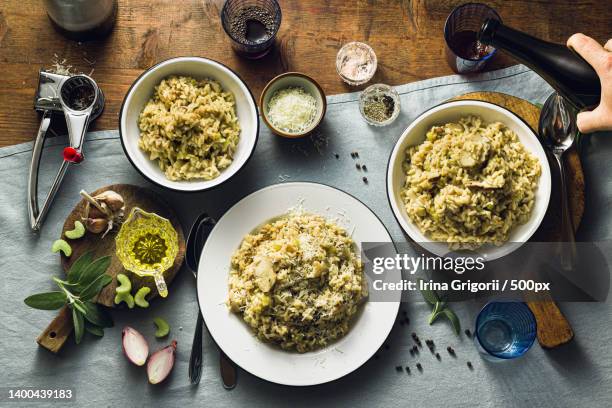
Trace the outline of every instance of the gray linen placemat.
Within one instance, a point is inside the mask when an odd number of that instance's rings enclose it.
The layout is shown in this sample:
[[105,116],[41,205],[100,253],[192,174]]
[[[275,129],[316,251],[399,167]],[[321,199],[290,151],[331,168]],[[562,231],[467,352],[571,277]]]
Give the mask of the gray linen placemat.
[[[385,174],[388,155],[401,132],[420,112],[453,96],[473,91],[499,91],[541,104],[552,90],[537,75],[521,65],[470,77],[450,76],[400,86],[402,113],[394,125],[384,128],[367,127],[358,114],[357,93],[330,96],[327,117],[314,138],[295,142],[272,136],[264,126],[253,158],[239,176],[214,191],[192,195],[162,191],[144,180],[126,160],[116,130],[87,134],[86,160],[78,169],[71,169],[39,236],[31,233],[27,224],[26,184],[32,144],[28,143],[0,149],[0,264],[3,275],[0,308],[2,333],[1,382],[6,387],[74,388],[78,405],[93,406],[337,406],[508,406],[612,406],[612,360],[609,347],[612,312],[611,304],[566,304],[563,308],[577,335],[573,343],[561,349],[546,352],[536,345],[523,359],[495,365],[482,360],[468,338],[457,339],[443,322],[428,327],[426,320],[430,307],[424,304],[403,304],[411,320],[410,326],[397,326],[388,339],[390,347],[352,374],[331,384],[306,388],[291,388],[268,383],[240,370],[238,387],[230,393],[222,389],[218,372],[218,354],[209,336],[205,336],[202,381],[198,388],[188,385],[187,366],[197,311],[194,278],[184,269],[171,286],[169,299],[153,301],[149,309],[114,313],[116,325],[100,340],[88,337],[77,347],[70,338],[58,357],[38,347],[34,340],[55,314],[31,309],[22,303],[29,294],[52,289],[51,276],[61,273],[57,255],[50,253],[50,243],[58,236],[62,222],[77,201],[79,189],[92,190],[111,183],[131,183],[151,187],[159,192],[174,206],[185,229],[202,210],[218,217],[240,198],[262,187],[281,181],[320,181],[351,193],[376,212],[398,242],[404,238],[389,208],[385,190]],[[603,240],[612,238],[612,214],[609,210],[612,197],[609,159],[612,148],[612,135],[595,135],[585,138],[583,154],[587,185],[587,212],[581,232],[582,239]],[[154,340],[152,318],[163,315],[172,325],[171,339],[177,339],[179,351],[173,375],[161,386],[148,385],[145,371],[129,364],[120,351],[120,329],[131,324],[149,339],[154,350],[168,342]],[[58,163],[66,140],[53,139],[46,145],[40,192],[45,192]],[[416,359],[409,355],[412,330],[422,338],[434,339],[443,356],[440,363],[426,350]],[[464,327],[471,326],[480,304],[467,302],[455,305]],[[369,184],[365,185],[349,154],[358,150],[361,163],[367,164]],[[395,365],[412,366],[412,375],[396,372]],[[452,359],[444,350],[448,344],[455,348],[457,357]],[[421,374],[414,368],[418,360],[424,368]],[[469,359],[475,366],[472,372],[465,365]]]

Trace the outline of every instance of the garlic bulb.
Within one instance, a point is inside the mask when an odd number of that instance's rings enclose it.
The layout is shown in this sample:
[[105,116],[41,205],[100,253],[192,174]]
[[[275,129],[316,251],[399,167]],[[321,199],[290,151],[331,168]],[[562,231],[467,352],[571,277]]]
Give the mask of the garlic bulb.
[[103,232],[102,239],[116,225],[121,223],[123,219],[125,210],[125,204],[122,196],[114,191],[110,190],[105,191],[93,197],[83,190],[79,193],[86,201],[85,212],[82,219],[88,231],[97,234]]

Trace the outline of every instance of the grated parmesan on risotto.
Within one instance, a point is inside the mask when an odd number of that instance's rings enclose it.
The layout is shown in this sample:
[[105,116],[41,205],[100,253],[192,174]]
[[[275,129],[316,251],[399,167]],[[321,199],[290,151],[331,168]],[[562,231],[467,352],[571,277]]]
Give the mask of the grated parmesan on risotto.
[[528,222],[534,205],[536,190],[541,172],[541,168],[537,158],[527,151],[513,131],[500,122],[486,124],[478,116],[469,116],[460,119],[458,123],[449,123],[431,128],[426,135],[426,139],[422,144],[408,148],[404,164],[405,184],[401,194],[408,216],[426,236],[435,241],[449,243],[451,248],[477,248],[486,243],[500,245],[507,241],[513,227]]
[[223,90],[219,83],[209,79],[197,80],[191,77],[177,76],[170,76],[155,87],[153,97],[148,101],[140,115],[138,124],[140,131],[139,148],[148,153],[150,160],[156,160],[160,168],[169,180],[178,180],[201,179],[210,180],[219,176],[221,171],[230,165],[239,140],[240,128],[236,113],[234,97],[232,93]]
[[297,212],[270,222],[244,238],[240,246],[232,256],[227,304],[231,311],[240,314],[245,322],[254,330],[259,339],[280,345],[284,349],[304,352],[323,347],[348,333],[350,320],[357,311],[359,305],[367,295],[367,282],[363,274],[363,266],[355,251],[354,243],[345,230],[319,215]]

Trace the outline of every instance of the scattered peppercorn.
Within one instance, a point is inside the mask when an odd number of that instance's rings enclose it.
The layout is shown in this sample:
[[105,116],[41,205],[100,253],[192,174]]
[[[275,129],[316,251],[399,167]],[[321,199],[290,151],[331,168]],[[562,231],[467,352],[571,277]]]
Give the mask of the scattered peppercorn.
[[453,356],[455,356],[455,350],[450,346],[448,346],[447,349],[448,353]]
[[408,374],[410,374],[411,373],[410,368],[409,366],[406,366],[405,369],[407,373]]
[[381,357],[377,354],[375,354],[374,357],[375,360],[377,360]]
[[410,355],[413,356],[414,356],[414,350],[412,349],[410,349]]
[[369,183],[368,182],[367,176],[366,178],[365,175],[362,179],[365,184]]
[[336,159],[340,159],[338,158],[340,157],[338,153],[335,153],[334,155]]
[[407,311],[405,310],[403,310],[402,313],[404,316],[407,316]]
[[468,368],[471,370],[473,369],[472,363],[469,361],[467,363]]
[[356,150],[355,152],[355,157],[358,158],[359,158],[359,154]]
[[471,337],[471,331],[469,329],[465,329],[465,331],[464,331],[467,337]]
[[423,370],[422,365],[419,363],[417,363],[416,366],[418,370],[422,372]]
[[397,372],[401,372],[402,370],[402,366],[396,366],[395,368]]
[[365,164],[361,166],[363,171],[367,171],[367,168]]
[[361,170],[361,166],[358,162],[356,165],[356,168],[359,170]]
[[411,334],[412,338],[416,340],[417,336],[415,332],[412,332]]
[[407,325],[410,324],[410,319],[409,318],[405,318],[404,320]]
[[438,360],[440,361],[441,359],[441,357],[439,353],[436,353],[435,355]]
[[388,350],[390,349],[390,346],[387,342],[384,346],[385,349]]

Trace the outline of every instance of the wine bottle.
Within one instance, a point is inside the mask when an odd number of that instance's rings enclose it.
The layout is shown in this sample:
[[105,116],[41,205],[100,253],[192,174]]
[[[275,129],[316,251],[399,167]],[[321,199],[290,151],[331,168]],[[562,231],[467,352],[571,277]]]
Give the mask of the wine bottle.
[[505,25],[494,19],[487,19],[482,26],[478,35],[480,43],[489,45],[506,52],[536,72],[578,110],[595,105],[599,102],[601,91],[601,84],[595,71],[586,61],[571,49],[562,44],[547,42]]

